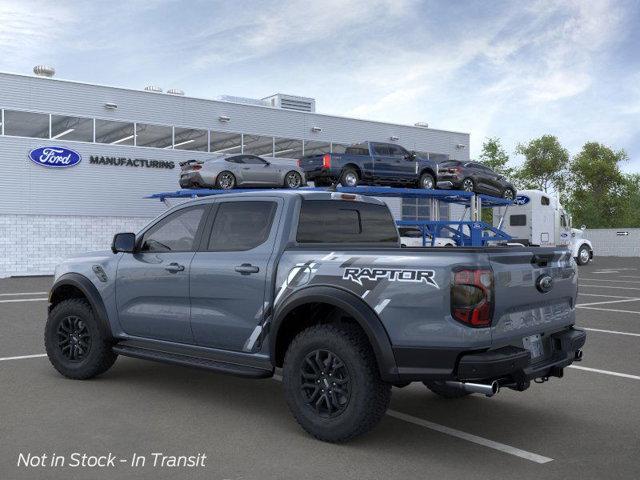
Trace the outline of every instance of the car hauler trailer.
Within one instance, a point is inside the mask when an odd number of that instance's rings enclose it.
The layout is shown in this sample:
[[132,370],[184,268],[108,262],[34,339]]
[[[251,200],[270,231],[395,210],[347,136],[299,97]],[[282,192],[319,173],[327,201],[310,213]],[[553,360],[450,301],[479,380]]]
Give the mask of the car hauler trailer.
[[497,209],[498,215],[494,215],[493,226],[498,226],[512,238],[511,242],[535,246],[567,246],[579,265],[585,265],[593,259],[593,248],[590,242],[583,238],[584,226],[580,229],[572,228],[570,215],[566,212],[560,203],[558,198],[539,190],[520,190],[513,204],[506,213],[501,207]]
[[[462,205],[465,209],[459,220],[442,220],[438,218],[426,221],[408,220],[395,221],[399,227],[416,227],[422,232],[422,246],[439,246],[439,239],[452,240],[456,246],[477,247],[501,243],[505,245],[511,241],[511,237],[500,228],[501,221],[498,226],[493,226],[481,220],[481,212],[483,207],[502,207],[506,213],[513,200],[464,191],[414,189],[413,188],[364,187],[337,187],[330,190],[341,193],[378,197],[407,198],[426,198],[432,201],[432,211],[439,212],[439,202]],[[179,191],[156,193],[145,198],[158,199],[170,207],[169,199],[187,199],[245,191],[250,189],[222,190],[218,189],[184,189]],[[328,190],[325,188],[307,187],[298,190]]]

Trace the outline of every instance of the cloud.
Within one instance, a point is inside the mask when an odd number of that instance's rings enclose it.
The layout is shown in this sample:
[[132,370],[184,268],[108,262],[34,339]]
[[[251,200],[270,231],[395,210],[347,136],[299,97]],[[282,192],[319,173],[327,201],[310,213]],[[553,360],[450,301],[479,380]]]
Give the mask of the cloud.
[[51,51],[55,49],[57,41],[68,34],[68,26],[76,21],[76,16],[72,10],[56,3],[44,1],[36,2],[0,2],[0,62],[10,69],[12,65],[24,63],[26,58],[31,63],[36,57],[51,58]]

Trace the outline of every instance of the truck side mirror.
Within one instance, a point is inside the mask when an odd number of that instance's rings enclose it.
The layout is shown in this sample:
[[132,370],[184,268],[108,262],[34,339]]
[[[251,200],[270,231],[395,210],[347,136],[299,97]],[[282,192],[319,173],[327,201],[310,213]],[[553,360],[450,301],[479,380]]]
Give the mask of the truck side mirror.
[[112,243],[111,249],[114,254],[120,252],[129,253],[133,253],[135,249],[136,238],[134,233],[118,233],[114,235]]
[[582,224],[584,225],[581,225],[581,230],[585,230],[586,229],[586,225]]

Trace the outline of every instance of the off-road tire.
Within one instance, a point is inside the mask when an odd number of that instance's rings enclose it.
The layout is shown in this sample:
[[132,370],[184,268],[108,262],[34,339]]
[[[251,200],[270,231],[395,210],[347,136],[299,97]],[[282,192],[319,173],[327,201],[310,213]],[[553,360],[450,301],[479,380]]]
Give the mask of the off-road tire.
[[[391,394],[391,385],[382,381],[373,351],[366,336],[357,326],[348,324],[324,324],[310,327],[304,330],[295,337],[289,346],[284,359],[283,380],[286,401],[291,412],[303,429],[319,440],[330,442],[344,442],[369,431],[382,419],[389,405]],[[349,398],[343,410],[332,417],[323,417],[307,403],[302,388],[302,375],[304,363],[307,356],[317,350],[330,351],[340,359],[345,365],[349,380],[348,386]]]
[[[355,169],[349,167],[344,169],[340,177],[340,184],[344,187],[353,187],[358,186],[358,185],[360,181],[360,177],[358,173]],[[350,185],[346,182],[346,178],[350,175],[354,175],[356,180],[354,185]]]
[[[44,342],[48,358],[55,369],[65,377],[82,380],[91,378],[106,372],[116,361],[118,355],[112,351],[112,340],[106,336],[87,301],[79,298],[73,298],[62,301],[53,307],[48,316],[45,328]],[[89,348],[80,360],[71,360],[65,356],[59,344],[59,328],[64,319],[79,318],[85,328],[86,333],[90,338]]]
[[423,382],[426,387],[431,391],[436,394],[444,398],[451,399],[461,398],[467,396],[472,394],[463,390],[459,388],[448,386],[443,383],[439,382]]

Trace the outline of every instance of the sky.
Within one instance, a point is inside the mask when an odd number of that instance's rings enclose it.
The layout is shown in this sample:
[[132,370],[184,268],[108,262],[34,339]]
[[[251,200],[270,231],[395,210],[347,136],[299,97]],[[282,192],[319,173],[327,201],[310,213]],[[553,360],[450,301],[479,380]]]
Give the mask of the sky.
[[29,74],[36,63],[54,65],[58,78],[139,89],[147,85],[184,89],[187,95],[208,98],[231,95],[260,98],[279,92],[316,98],[317,112],[406,124],[425,121],[433,128],[471,133],[471,155],[476,158],[486,137],[499,137],[516,163],[523,161],[513,153],[516,145],[544,134],[555,134],[572,155],[578,153],[585,142],[594,140],[627,152],[629,158],[622,170],[640,173],[640,0],[491,1],[341,0],[217,1],[157,0],[129,1],[60,1],[0,0],[0,71]]

